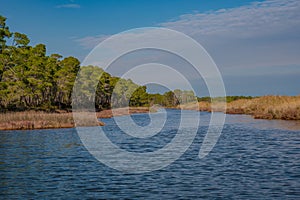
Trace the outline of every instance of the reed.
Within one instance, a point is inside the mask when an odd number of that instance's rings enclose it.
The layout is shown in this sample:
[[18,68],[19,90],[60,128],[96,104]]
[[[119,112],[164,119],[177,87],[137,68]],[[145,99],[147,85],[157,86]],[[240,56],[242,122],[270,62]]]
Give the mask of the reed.
[[72,113],[52,113],[40,112],[30,111],[26,111],[24,112],[16,112],[4,113],[0,113],[0,130],[11,130],[34,129],[39,129],[60,128],[67,128],[74,127],[74,123],[72,115]]
[[116,108],[108,110],[104,110],[96,113],[98,119],[99,118],[110,118],[116,116],[128,115],[138,113],[142,113],[155,112],[155,108],[143,107],[125,107],[123,108]]
[[[224,103],[220,102],[217,102],[213,104],[208,102],[199,102],[199,108],[197,110],[211,112],[211,111],[220,112],[225,112],[228,114],[246,114],[251,115],[255,118],[260,119],[272,119],[295,120],[300,120],[300,96],[264,96],[250,99],[240,99],[232,101],[226,104],[226,110],[224,110]],[[189,105],[182,105],[183,109],[190,109],[195,110],[195,106],[190,108]]]
[[75,124],[73,118],[73,114],[70,112],[62,112],[52,113],[32,111],[2,113],[0,113],[0,130],[17,130],[38,129],[67,128],[71,128],[77,126],[96,126],[100,125],[101,126],[106,125],[96,118],[109,118],[114,116],[129,115],[135,113],[145,113],[149,112],[149,107],[131,107],[129,108],[118,108],[113,110],[105,110],[97,113],[91,112],[84,112],[80,113],[80,120]]
[[254,118],[267,119],[273,119],[296,120],[300,120],[300,96],[264,96],[259,98],[249,99],[242,99],[231,102],[227,104],[227,108],[226,112],[232,114],[249,114],[254,116]]

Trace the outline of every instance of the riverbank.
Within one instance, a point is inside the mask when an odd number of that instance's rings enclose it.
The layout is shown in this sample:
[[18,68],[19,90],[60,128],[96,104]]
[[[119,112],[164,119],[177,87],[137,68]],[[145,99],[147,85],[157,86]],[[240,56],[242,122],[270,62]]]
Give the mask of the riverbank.
[[224,108],[224,103],[220,102],[215,102],[212,107],[212,103],[208,102],[200,101],[199,106],[190,104],[180,106],[183,109],[205,111],[209,112],[213,111],[218,112],[225,112],[228,114],[244,114],[253,116],[256,119],[270,119],[293,120],[300,120],[300,96],[263,96],[259,97],[250,99],[240,99],[232,101],[227,103],[225,111]]
[[[205,101],[200,101],[198,108],[196,104],[187,104],[179,106],[182,109],[204,111],[209,112],[213,111],[218,112],[225,112],[228,114],[242,114],[251,115],[256,119],[271,119],[294,120],[300,120],[300,96],[264,96],[251,99],[239,99],[227,103],[225,111],[224,108],[224,103],[220,102],[212,103]],[[0,113],[0,130],[20,130],[66,128],[70,128],[75,127],[72,112],[60,112],[52,113],[29,111],[25,112],[20,112]],[[149,113],[149,107],[131,107],[129,108],[120,108],[112,110],[105,110],[96,113],[97,118],[93,121],[87,120],[78,126],[102,126],[106,124],[96,119],[98,118],[109,118],[116,116],[128,115],[136,113]]]
[[252,115],[256,119],[271,119],[294,120],[300,120],[300,96],[264,96],[259,98],[249,99],[243,99],[231,102],[227,106],[226,113],[231,114],[245,114]]
[[[0,113],[0,130],[22,130],[43,129],[66,128],[71,128],[76,126],[73,119],[73,114],[70,112],[63,112],[63,111],[52,113],[42,112],[28,111],[20,112]],[[104,110],[96,113],[97,118],[109,118],[115,116],[129,115],[136,113],[145,113],[149,112],[149,108],[145,107],[133,107],[129,108],[121,108],[110,110]],[[95,117],[95,121],[88,121],[84,122],[79,126],[96,126],[100,125],[101,126],[105,125],[103,122],[99,121]]]

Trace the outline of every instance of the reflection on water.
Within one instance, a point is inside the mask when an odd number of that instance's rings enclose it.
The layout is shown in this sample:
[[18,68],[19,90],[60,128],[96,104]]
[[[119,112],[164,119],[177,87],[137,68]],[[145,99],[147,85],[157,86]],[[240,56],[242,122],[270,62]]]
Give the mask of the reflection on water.
[[[300,133],[297,122],[286,122],[278,120],[271,121],[265,120],[253,120],[250,116],[234,115],[227,115],[226,123],[219,141],[209,155],[203,159],[199,160],[198,155],[199,149],[205,135],[210,115],[209,113],[201,113],[201,125],[193,143],[183,156],[164,169],[144,174],[123,174],[100,163],[90,155],[81,143],[74,129],[39,130],[29,131],[0,131],[0,195],[1,199],[119,199],[196,199],[205,198],[214,199],[218,198],[233,199],[300,199],[300,193]],[[106,124],[104,128],[109,138],[117,145],[126,150],[137,152],[154,151],[170,142],[176,133],[175,129],[178,125],[178,111],[170,110],[170,118],[166,124],[166,131],[157,135],[152,139],[146,139],[132,138],[120,131],[113,119],[104,119]],[[147,115],[132,116],[141,122],[148,119]]]

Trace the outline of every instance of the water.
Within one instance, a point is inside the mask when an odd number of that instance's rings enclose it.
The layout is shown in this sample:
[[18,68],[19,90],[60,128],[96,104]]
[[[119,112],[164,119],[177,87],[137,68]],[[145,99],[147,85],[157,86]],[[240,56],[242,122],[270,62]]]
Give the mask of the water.
[[[94,199],[194,199],[201,198],[258,199],[300,199],[300,127],[298,122],[255,120],[248,116],[236,115],[228,115],[222,134],[214,148],[207,157],[200,160],[198,156],[200,146],[206,132],[210,114],[202,112],[201,117],[202,122],[195,139],[187,151],[176,161],[167,167],[160,170],[142,174],[124,173],[112,169],[97,161],[84,147],[74,129],[66,129],[23,131],[0,131],[0,189],[1,199]],[[106,126],[104,128],[111,141],[125,150],[135,152],[144,152],[157,150],[170,142],[176,133],[179,111],[169,110],[168,120],[163,131],[150,139],[132,139],[117,128],[114,119],[105,119]],[[133,120],[142,125],[149,123],[149,116],[145,114],[133,115]]]

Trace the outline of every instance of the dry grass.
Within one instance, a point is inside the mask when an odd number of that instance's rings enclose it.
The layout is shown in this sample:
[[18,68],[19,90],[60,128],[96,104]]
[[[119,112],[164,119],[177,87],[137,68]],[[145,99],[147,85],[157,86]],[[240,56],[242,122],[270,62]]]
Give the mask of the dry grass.
[[[231,114],[248,114],[254,116],[254,118],[265,119],[272,119],[295,120],[300,120],[300,96],[263,96],[258,98],[248,99],[242,99],[236,100],[226,104],[226,113]],[[224,103],[218,102],[213,104],[206,102],[199,102],[199,109],[196,109],[196,106],[192,107],[188,105],[184,105],[182,109],[187,109],[205,111],[211,112],[212,111],[220,112],[224,112]]]
[[264,96],[259,98],[249,99],[242,99],[231,102],[227,104],[227,113],[234,114],[249,114],[254,116],[254,118],[269,119],[273,119],[296,120],[300,120],[300,96]]
[[29,111],[25,111],[27,112],[23,112],[1,113],[0,116],[0,130],[14,130],[19,129],[17,130],[28,129],[36,129],[57,128],[65,128],[74,127],[73,116],[72,118],[72,113],[49,113],[41,112]]
[[201,101],[197,103],[199,104],[191,103],[180,105],[176,108],[178,108],[186,110],[196,110],[208,112],[214,111],[217,112],[224,112],[226,104],[224,103],[218,102],[214,103],[210,103],[205,101]]
[[[69,112],[51,113],[31,111],[26,111],[24,112],[20,112],[0,113],[0,130],[16,130],[39,129],[62,128],[70,128],[75,126],[75,124],[73,118],[73,114]],[[76,125],[77,126],[96,126],[100,125],[101,126],[106,125],[102,122],[98,122],[97,118],[109,118],[115,116],[128,115],[134,113],[144,113],[149,112],[149,108],[138,107],[136,108],[128,108],[130,109],[124,108],[114,109],[113,114],[111,110],[107,110],[95,113],[91,112],[82,112],[80,115],[80,121]]]
[[[253,115],[254,118],[267,119],[300,120],[300,96],[265,96],[252,99],[242,99],[233,101],[227,104],[226,113],[231,114],[246,114]],[[72,113],[50,113],[30,111],[22,112],[0,113],[0,130],[11,130],[34,129],[59,128],[70,128],[75,126]],[[114,116],[127,115],[134,113],[145,113],[149,112],[149,108],[141,107],[134,108],[122,108],[111,110],[107,110],[96,113],[97,118],[109,118]],[[197,104],[190,104],[180,105],[181,109],[196,110],[212,112],[212,110],[224,112],[224,104],[220,103],[220,102],[212,104],[207,102],[200,102]],[[103,123],[98,121],[95,117],[92,121],[89,115],[86,115],[86,121],[84,115],[81,123],[75,125],[77,126],[91,126],[104,125]],[[95,116],[95,112],[91,114]]]
[[118,108],[110,110],[104,110],[100,112],[97,112],[97,118],[110,118],[114,116],[117,116],[128,115],[136,113],[143,113],[152,112],[151,108],[145,107],[127,107],[123,108]]

